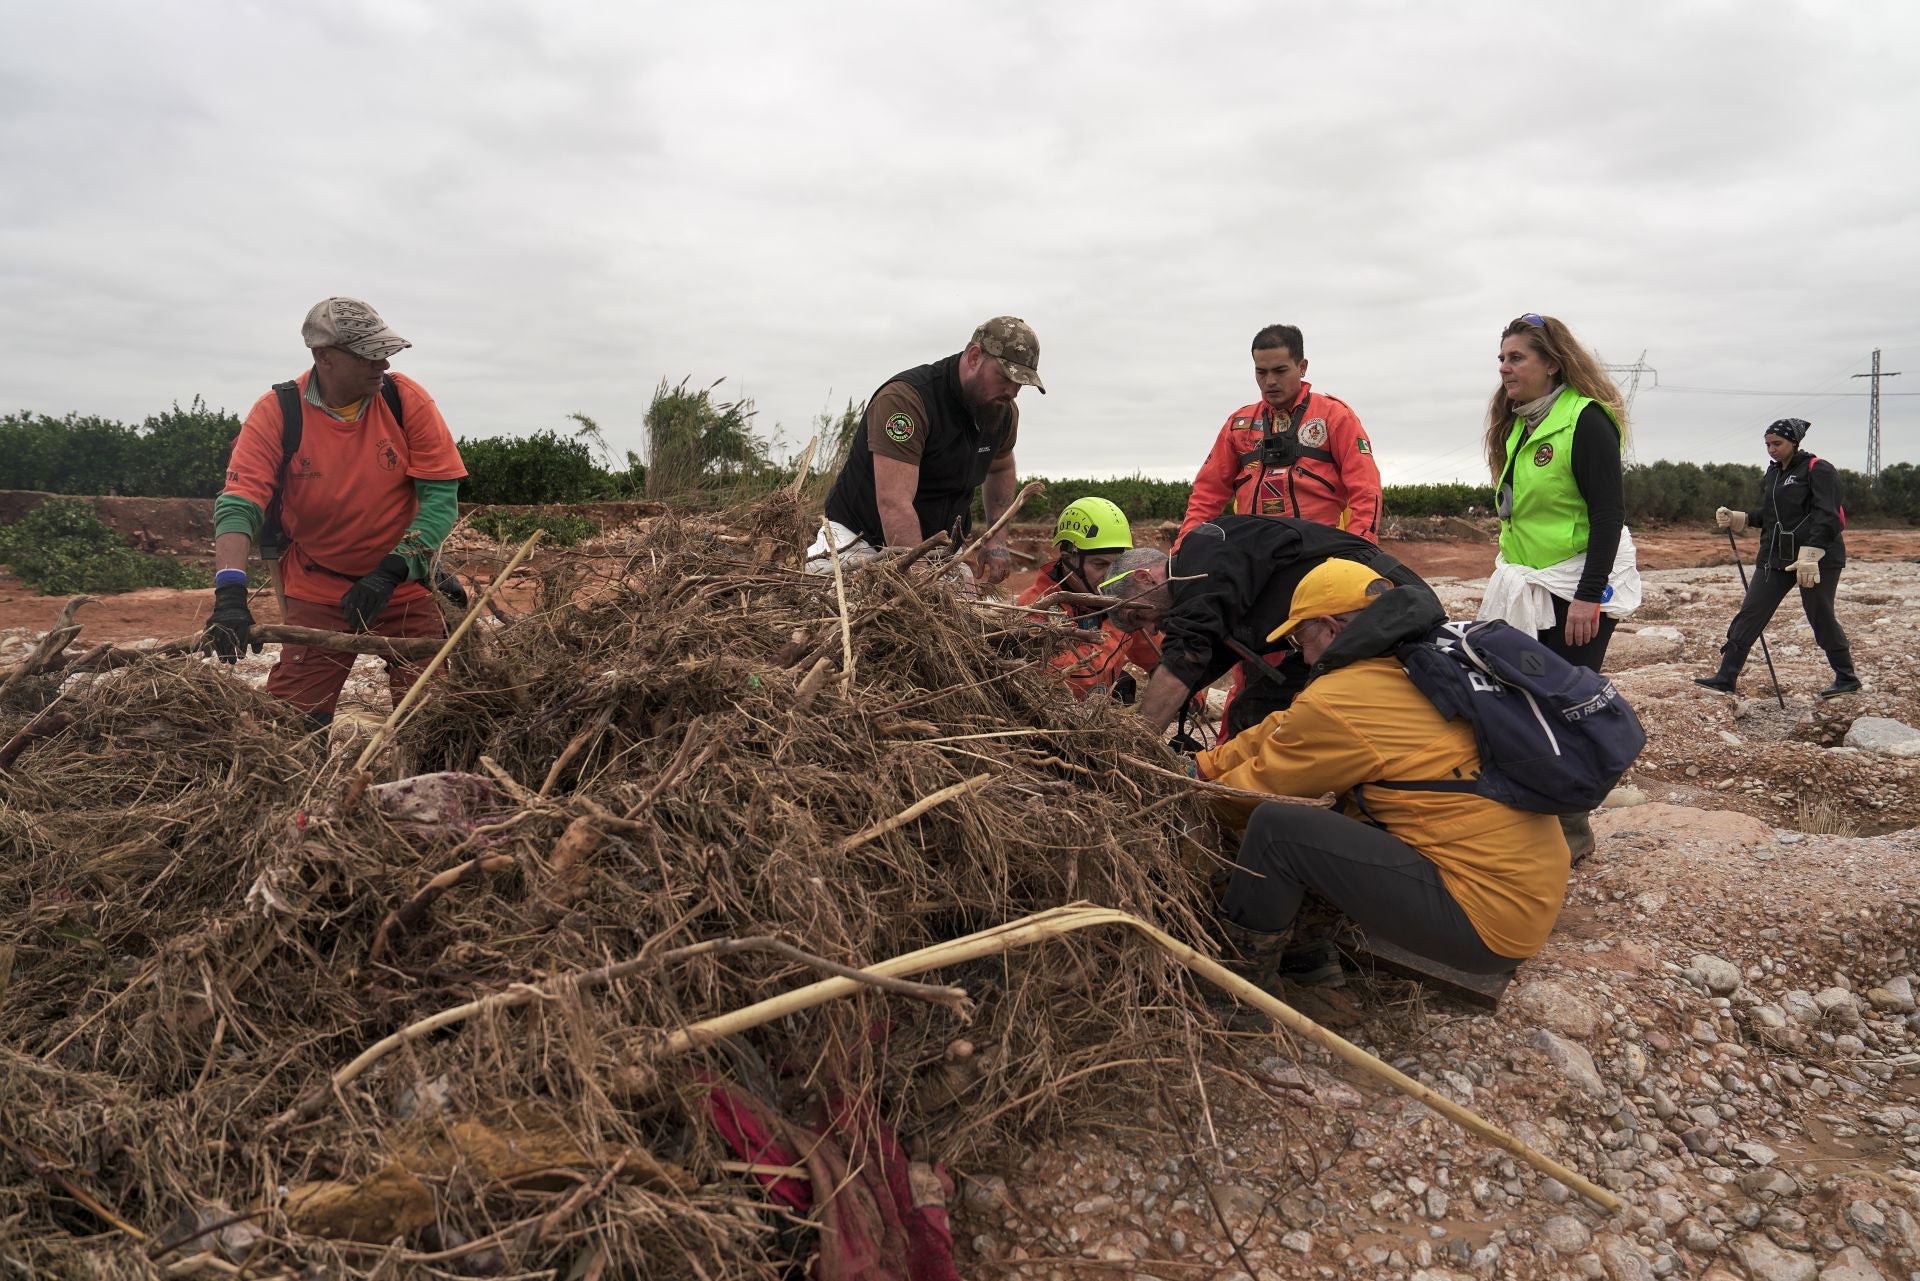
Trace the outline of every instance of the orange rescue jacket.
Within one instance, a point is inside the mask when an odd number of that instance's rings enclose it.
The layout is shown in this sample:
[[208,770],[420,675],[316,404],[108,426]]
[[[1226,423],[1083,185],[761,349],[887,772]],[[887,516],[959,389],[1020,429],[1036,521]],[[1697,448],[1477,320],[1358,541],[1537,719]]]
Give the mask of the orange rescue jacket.
[[[1078,701],[1083,701],[1092,694],[1106,694],[1129,662],[1150,674],[1158,667],[1160,652],[1158,635],[1145,631],[1127,633],[1113,626],[1109,619],[1087,617],[1091,610],[1063,602],[1060,606],[1079,627],[1082,636],[1069,642],[1052,659],[1049,666],[1062,676]],[[1060,589],[1063,572],[1057,561],[1041,569],[1033,585],[1015,599],[1018,605],[1031,605],[1044,596]]]
[[1302,402],[1291,417],[1279,416],[1279,460],[1262,459],[1262,446],[1271,410],[1263,401],[1241,407],[1228,417],[1194,482],[1179,539],[1195,526],[1227,513],[1296,517],[1332,526],[1377,543],[1381,500],[1381,482],[1369,439],[1355,413],[1341,400],[1315,391],[1302,382]]

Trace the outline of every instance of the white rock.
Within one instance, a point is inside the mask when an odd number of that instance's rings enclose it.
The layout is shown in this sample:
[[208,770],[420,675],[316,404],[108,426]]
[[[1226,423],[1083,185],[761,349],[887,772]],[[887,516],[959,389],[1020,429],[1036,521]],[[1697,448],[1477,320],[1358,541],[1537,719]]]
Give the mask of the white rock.
[[1585,1047],[1549,1031],[1541,1030],[1535,1033],[1531,1043],[1539,1050],[1576,1085],[1591,1095],[1602,1098],[1606,1093],[1606,1088],[1597,1071],[1590,1053]]
[[1574,1255],[1585,1249],[1591,1241],[1591,1233],[1579,1219],[1570,1215],[1558,1215],[1547,1218],[1540,1230],[1541,1238],[1560,1255]]
[[1747,1234],[1732,1242],[1732,1252],[1753,1281],[1816,1281],[1816,1267],[1811,1257],[1783,1249],[1763,1234]]
[[1549,1031],[1584,1040],[1592,1036],[1600,1024],[1601,1012],[1598,1007],[1563,984],[1548,980],[1525,983],[1508,998],[1513,1008]]
[[1887,1281],[1883,1273],[1872,1264],[1868,1257],[1859,1247],[1849,1246],[1841,1251],[1828,1266],[1819,1273],[1819,1281]]
[[1901,1014],[1915,1013],[1916,1005],[1911,979],[1905,975],[1891,980],[1882,986],[1871,989],[1864,996],[1877,1011]]
[[1900,721],[1883,717],[1864,716],[1855,720],[1844,739],[1845,745],[1886,756],[1904,758],[1920,756],[1920,731]]
[[1704,986],[1715,995],[1730,995],[1740,987],[1741,977],[1738,968],[1731,963],[1717,956],[1702,953],[1693,955],[1687,968],[1698,973]]

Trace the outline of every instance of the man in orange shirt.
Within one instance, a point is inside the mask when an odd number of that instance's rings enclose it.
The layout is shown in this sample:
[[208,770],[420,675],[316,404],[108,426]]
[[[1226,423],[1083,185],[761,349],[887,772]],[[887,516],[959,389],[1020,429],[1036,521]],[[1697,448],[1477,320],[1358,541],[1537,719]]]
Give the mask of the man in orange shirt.
[[1292,325],[1269,325],[1253,336],[1252,355],[1260,400],[1235,410],[1227,419],[1195,480],[1176,544],[1194,527],[1228,513],[1295,517],[1333,526],[1377,543],[1382,485],[1368,437],[1356,415],[1342,400],[1315,391],[1303,380],[1308,368],[1301,331]]
[[[1254,807],[1217,918],[1237,964],[1256,982],[1273,977],[1306,893],[1316,894],[1376,938],[1470,974],[1508,972],[1544,945],[1564,898],[1571,858],[1556,816],[1518,810],[1470,790],[1482,767],[1472,725],[1443,717],[1395,657],[1398,642],[1423,635],[1430,624],[1419,609],[1382,612],[1405,623],[1405,635],[1377,635],[1365,647],[1328,651],[1383,599],[1404,605],[1406,591],[1355,560],[1329,559],[1300,579],[1286,619],[1269,636],[1297,648],[1316,674],[1290,706],[1194,760],[1196,776],[1246,790],[1292,796],[1338,795],[1342,810],[1267,802]],[[1294,940],[1296,951],[1314,952],[1314,940]],[[1289,959],[1290,967],[1306,972],[1310,958]]]
[[[286,623],[330,631],[348,630],[398,638],[442,638],[446,626],[430,594],[438,548],[457,518],[458,483],[467,473],[435,401],[412,379],[388,372],[389,358],[410,346],[364,301],[334,296],[309,309],[301,333],[314,361],[310,370],[257,400],[242,426],[215,509],[215,605],[202,641],[208,651],[231,663],[252,643],[247,561],[254,543],[270,558],[284,536],[277,563]],[[305,712],[316,729],[329,724],[355,655],[289,643],[268,676],[267,690]],[[419,676],[419,665],[388,663],[389,687],[396,703]]]
[[[1056,559],[1039,572],[1033,584],[1015,602],[1026,606],[1057,592],[1097,594],[1120,556],[1133,551],[1130,525],[1120,508],[1108,500],[1090,496],[1071,503],[1062,511],[1055,528]],[[1114,627],[1107,612],[1063,601],[1060,607],[1081,632],[1052,658],[1051,667],[1063,677],[1077,700],[1084,701],[1091,695],[1109,695],[1125,705],[1133,702],[1137,680],[1125,670],[1128,661],[1151,674],[1159,662],[1158,638],[1144,629],[1126,633]]]

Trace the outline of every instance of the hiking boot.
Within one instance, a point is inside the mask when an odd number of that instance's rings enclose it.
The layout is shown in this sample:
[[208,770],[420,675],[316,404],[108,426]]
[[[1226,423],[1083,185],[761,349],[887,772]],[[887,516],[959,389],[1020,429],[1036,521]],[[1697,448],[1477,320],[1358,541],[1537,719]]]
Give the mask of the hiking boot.
[[1861,691],[1863,686],[1860,680],[1852,674],[1837,675],[1832,683],[1819,692],[1819,698],[1826,699]]
[[1281,953],[1276,972],[1277,978],[1302,986],[1319,987],[1341,987],[1346,983],[1339,950],[1331,937],[1304,943],[1298,947],[1286,949]]
[[1263,988],[1270,984],[1284,957],[1287,933],[1268,933],[1249,929],[1217,915],[1213,923],[1222,945],[1222,963],[1232,972]]
[[1736,678],[1723,672],[1717,672],[1711,676],[1702,678],[1694,678],[1694,683],[1705,688],[1730,694],[1734,692]]
[[1570,865],[1577,865],[1592,853],[1596,846],[1596,839],[1592,830],[1589,813],[1558,815],[1563,836],[1568,844],[1571,856]]

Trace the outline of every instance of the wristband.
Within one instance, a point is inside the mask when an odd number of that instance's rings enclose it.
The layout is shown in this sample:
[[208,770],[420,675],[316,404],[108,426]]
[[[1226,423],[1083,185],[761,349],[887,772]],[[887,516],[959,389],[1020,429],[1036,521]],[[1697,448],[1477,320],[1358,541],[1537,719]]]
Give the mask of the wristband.
[[243,569],[227,569],[218,571],[214,574],[214,583],[216,587],[236,585],[244,586],[248,584],[248,573]]

